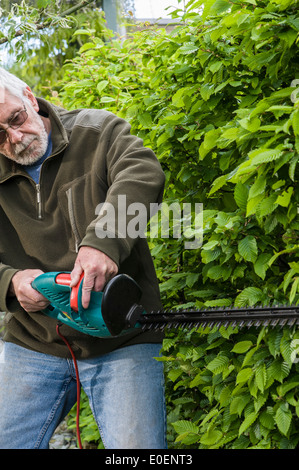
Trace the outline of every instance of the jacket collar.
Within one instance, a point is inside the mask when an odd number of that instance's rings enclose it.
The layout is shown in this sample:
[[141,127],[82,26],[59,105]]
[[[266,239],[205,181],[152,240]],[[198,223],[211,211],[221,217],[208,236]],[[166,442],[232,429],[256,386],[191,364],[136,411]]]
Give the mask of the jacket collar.
[[[64,150],[67,146],[69,141],[67,132],[62,123],[60,116],[60,111],[66,111],[58,107],[51,104],[43,98],[36,98],[39,104],[40,110],[40,115],[46,116],[50,118],[51,123],[52,135],[51,133],[52,141],[52,152],[51,157],[59,153]],[[0,153],[0,183],[4,182],[9,178],[17,175],[24,174],[24,170],[22,169],[22,165],[17,164],[6,157]]]

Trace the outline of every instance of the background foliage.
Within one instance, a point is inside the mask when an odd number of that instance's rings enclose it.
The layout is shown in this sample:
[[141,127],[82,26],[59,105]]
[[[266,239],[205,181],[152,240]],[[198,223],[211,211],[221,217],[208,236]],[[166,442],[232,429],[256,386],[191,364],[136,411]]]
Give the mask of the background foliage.
[[[160,284],[164,307],[189,307],[237,306],[279,303],[298,303],[299,268],[298,255],[298,200],[299,102],[298,37],[299,25],[298,2],[290,0],[233,0],[200,1],[190,0],[185,12],[177,10],[172,15],[181,21],[172,32],[154,28],[132,31],[126,40],[114,39],[106,29],[100,32],[90,23],[82,22],[72,37],[85,39],[76,57],[65,63],[61,83],[50,79],[51,86],[44,90],[44,95],[69,109],[77,107],[104,107],[130,121],[134,133],[156,152],[166,174],[165,202],[198,202],[203,204],[203,246],[197,249],[185,250],[185,237],[165,239],[158,232],[149,240]],[[299,337],[298,330],[289,326],[282,328],[236,329],[169,331],[164,341],[161,359],[165,365],[169,447],[185,448],[295,448],[299,443],[299,409],[297,348]],[[97,431],[91,433],[91,416],[87,411],[82,433],[86,440],[98,440]]]

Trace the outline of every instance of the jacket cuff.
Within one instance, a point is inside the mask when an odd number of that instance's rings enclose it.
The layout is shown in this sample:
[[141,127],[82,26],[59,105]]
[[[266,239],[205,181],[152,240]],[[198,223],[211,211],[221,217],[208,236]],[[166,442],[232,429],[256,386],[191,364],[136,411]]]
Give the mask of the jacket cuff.
[[0,310],[4,312],[8,312],[7,301],[7,297],[12,277],[13,277],[15,273],[19,271],[18,269],[15,269],[9,266],[5,265],[2,264],[0,268],[0,287],[1,285],[0,292]]

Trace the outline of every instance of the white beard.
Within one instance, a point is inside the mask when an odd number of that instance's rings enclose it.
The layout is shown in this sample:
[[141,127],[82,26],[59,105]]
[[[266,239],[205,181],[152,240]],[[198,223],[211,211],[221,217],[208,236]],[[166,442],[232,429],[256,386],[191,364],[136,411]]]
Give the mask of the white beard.
[[31,165],[37,162],[45,153],[47,149],[48,143],[48,135],[43,122],[40,116],[37,113],[32,120],[36,125],[40,131],[38,135],[26,135],[21,143],[13,145],[13,155],[9,155],[3,152],[6,157],[22,165]]

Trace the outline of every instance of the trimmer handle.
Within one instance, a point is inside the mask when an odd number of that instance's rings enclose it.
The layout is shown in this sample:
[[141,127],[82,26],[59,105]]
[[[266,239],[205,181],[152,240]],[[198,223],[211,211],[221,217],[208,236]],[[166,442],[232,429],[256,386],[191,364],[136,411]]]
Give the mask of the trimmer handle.
[[83,279],[83,274],[77,286],[70,288],[71,280],[69,272],[50,272],[41,275],[34,279],[32,286],[41,293],[50,301],[50,305],[42,312],[86,334],[99,337],[116,336],[123,334],[134,328],[139,328],[138,320],[145,310],[139,304],[142,294],[140,287],[132,278],[124,274],[120,274],[116,276],[107,283],[103,292],[91,292],[90,304],[88,308],[84,309],[81,301],[82,297]]

